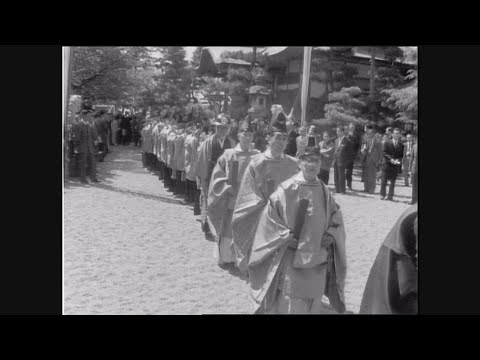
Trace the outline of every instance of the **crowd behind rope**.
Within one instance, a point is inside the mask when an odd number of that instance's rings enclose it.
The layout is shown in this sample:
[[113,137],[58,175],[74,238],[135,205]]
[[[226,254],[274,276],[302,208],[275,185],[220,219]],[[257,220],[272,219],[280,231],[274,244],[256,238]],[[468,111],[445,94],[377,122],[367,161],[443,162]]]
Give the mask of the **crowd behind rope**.
[[[417,225],[417,145],[413,134],[389,128],[382,135],[372,124],[365,124],[363,135],[357,125],[338,126],[333,134],[327,131],[318,135],[315,126],[302,127],[297,122],[288,122],[285,113],[277,111],[270,122],[253,120],[248,116],[237,123],[224,113],[210,120],[173,111],[164,111],[157,117],[144,119],[139,116],[121,115],[85,109],[78,113],[73,123],[68,128],[68,155],[70,176],[78,176],[84,184],[88,175],[92,182],[99,182],[95,164],[109,154],[112,146],[127,146],[133,144],[141,149],[143,167],[156,176],[167,190],[193,206],[193,215],[199,215],[205,238],[213,243],[213,255],[219,266],[235,266],[248,280],[255,305],[255,313],[323,313],[322,296],[326,296],[336,312],[345,313],[344,289],[347,266],[345,247],[345,232],[342,213],[332,194],[348,195],[347,190],[352,191],[352,177],[355,164],[361,169],[365,193],[374,194],[379,180],[381,199],[393,200],[396,177],[401,174],[407,187],[412,182],[412,206],[403,214],[381,247],[367,282],[361,309],[363,313],[416,313]],[[332,167],[334,175],[335,192],[328,188]],[[393,284],[398,287],[398,292],[390,293]],[[386,298],[380,296],[388,290],[390,295]],[[388,181],[390,185],[387,197],[386,189]]]

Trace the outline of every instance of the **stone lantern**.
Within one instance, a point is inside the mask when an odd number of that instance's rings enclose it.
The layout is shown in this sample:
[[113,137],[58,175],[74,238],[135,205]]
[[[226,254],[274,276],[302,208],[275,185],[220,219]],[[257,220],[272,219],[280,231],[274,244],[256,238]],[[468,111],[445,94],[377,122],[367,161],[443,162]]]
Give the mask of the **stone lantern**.
[[249,88],[249,101],[250,107],[249,112],[253,120],[260,119],[264,119],[268,114],[269,106],[271,102],[272,93],[271,89],[269,89],[266,77],[264,71],[260,68],[257,69],[258,72],[254,79],[254,85]]

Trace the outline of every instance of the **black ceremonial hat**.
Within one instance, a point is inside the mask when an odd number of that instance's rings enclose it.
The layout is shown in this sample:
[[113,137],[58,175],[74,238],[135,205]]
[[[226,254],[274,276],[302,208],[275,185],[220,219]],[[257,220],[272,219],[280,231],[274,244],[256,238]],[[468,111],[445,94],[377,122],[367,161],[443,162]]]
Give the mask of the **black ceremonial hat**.
[[271,123],[270,128],[271,126],[270,132],[276,132],[287,133],[286,120],[287,120],[285,115],[281,112],[282,113],[279,113],[276,119]]
[[240,124],[238,133],[239,132],[254,132],[254,129],[252,125],[252,121],[250,120],[250,116],[247,115],[241,123]]
[[299,157],[302,159],[308,156],[317,155],[315,156],[321,157],[320,148],[317,146],[307,146],[306,150],[305,148],[305,153]]

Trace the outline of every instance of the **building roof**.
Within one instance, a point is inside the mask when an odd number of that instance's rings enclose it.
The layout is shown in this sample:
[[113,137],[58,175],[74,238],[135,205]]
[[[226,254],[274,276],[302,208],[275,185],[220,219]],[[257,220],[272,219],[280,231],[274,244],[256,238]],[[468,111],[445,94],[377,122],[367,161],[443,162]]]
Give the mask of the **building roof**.
[[227,58],[222,59],[214,60],[216,64],[220,64],[223,63],[241,65],[249,66],[252,65],[248,62],[243,60],[237,59]]
[[260,94],[267,95],[271,94],[271,90],[264,86],[254,85],[249,88],[249,94]]

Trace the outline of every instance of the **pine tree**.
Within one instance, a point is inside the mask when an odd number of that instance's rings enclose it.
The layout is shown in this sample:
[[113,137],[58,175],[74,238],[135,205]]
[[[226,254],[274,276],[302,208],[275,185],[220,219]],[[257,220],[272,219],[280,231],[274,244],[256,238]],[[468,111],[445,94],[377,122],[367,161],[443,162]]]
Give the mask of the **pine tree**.
[[194,68],[195,67],[199,66],[202,52],[204,47],[199,46],[198,48],[197,46],[192,55],[191,64]]

